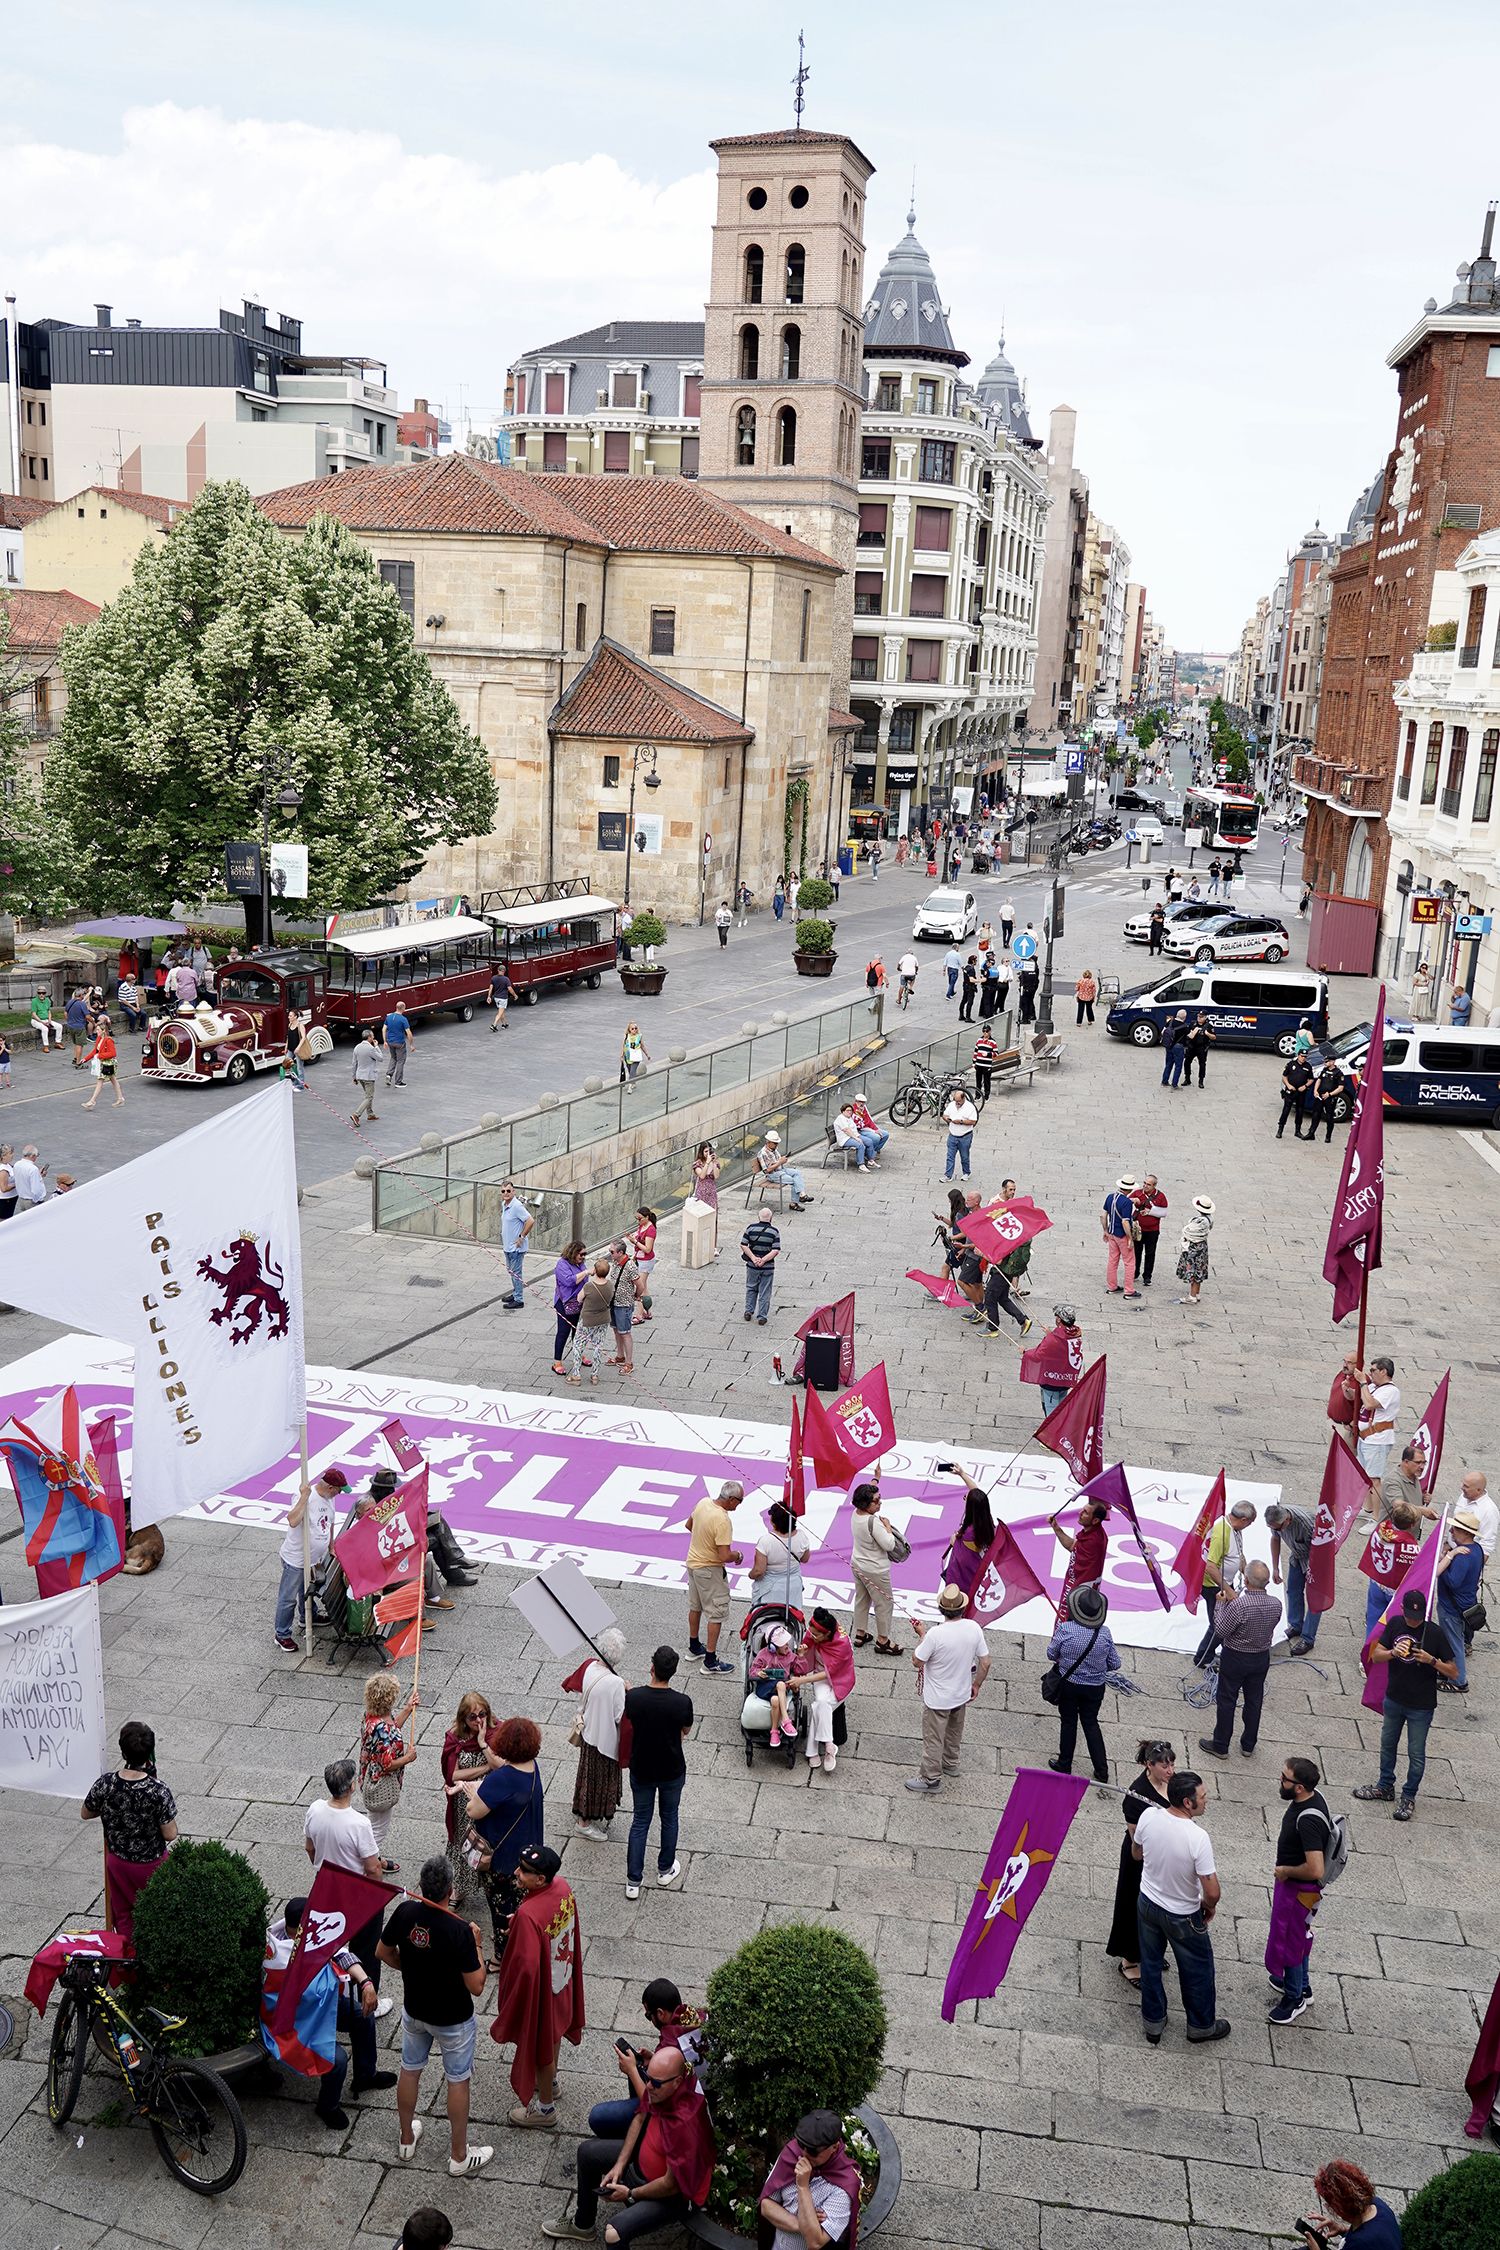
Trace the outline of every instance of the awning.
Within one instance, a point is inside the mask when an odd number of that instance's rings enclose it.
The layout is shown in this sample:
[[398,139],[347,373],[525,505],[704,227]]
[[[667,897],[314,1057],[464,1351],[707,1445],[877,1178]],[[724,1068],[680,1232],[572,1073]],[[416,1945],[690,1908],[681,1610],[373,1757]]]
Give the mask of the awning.
[[421,950],[471,938],[490,938],[491,932],[487,923],[468,916],[451,915],[348,935],[334,934],[326,942],[351,954],[362,956],[384,956],[415,948]]

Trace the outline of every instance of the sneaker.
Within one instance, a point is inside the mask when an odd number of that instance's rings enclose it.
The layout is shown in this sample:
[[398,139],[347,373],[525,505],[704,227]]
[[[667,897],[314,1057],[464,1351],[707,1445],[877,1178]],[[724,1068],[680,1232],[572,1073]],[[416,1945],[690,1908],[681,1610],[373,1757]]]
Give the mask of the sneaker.
[[387,2089],[396,2086],[399,2074],[392,2071],[377,2071],[368,2081],[351,2084],[350,2091],[353,2097],[358,2098],[369,2092]]
[[380,2020],[390,2014],[394,2004],[392,1998],[383,1996],[378,2001],[373,2020]]
[[609,1840],[609,1831],[603,1824],[589,1822],[577,1823],[574,1832],[576,1836],[590,1841],[604,1842]]
[[1222,1749],[1217,1746],[1211,1738],[1198,1738],[1198,1747],[1203,1751],[1217,1758],[1227,1759],[1229,1755],[1227,1748]]
[[1232,2028],[1227,2020],[1220,2019],[1207,2031],[1196,2031],[1189,2029],[1186,2036],[1190,2043],[1209,2043],[1223,2040],[1229,2036]]
[[770,1730],[769,1740],[771,1748],[780,1748],[782,1741],[782,1735],[780,1729],[774,1726]]
[[1163,2035],[1164,2026],[1143,2026],[1144,2035],[1148,2043],[1154,2047],[1159,2045]]
[[580,2225],[575,2218],[565,2218],[560,2220],[541,2222],[540,2232],[546,2239],[555,2241],[578,2240],[594,2241],[595,2237],[595,2227],[592,2223],[587,2226]]
[[641,1884],[626,1881],[625,1890],[625,1897],[631,1901],[638,1900],[640,1896]]
[[1357,1800],[1367,1802],[1390,1802],[1394,1800],[1395,1792],[1393,1786],[1385,1786],[1376,1782],[1355,1787],[1351,1792],[1352,1797]]
[[451,2176],[462,2176],[479,2172],[492,2159],[494,2151],[492,2146],[470,2147],[464,2158],[460,2159],[449,2156],[448,2170]]
[[1287,1654],[1291,1656],[1300,1656],[1308,1652],[1312,1645],[1298,1633],[1289,1638],[1287,1645]]
[[836,1770],[837,1758],[837,1749],[832,1745],[825,1747],[822,1756],[822,1766],[825,1773],[831,1774]]
[[278,1635],[275,1638],[275,1644],[279,1649],[291,1653],[298,1653],[300,1645],[294,1637]]
[[410,2162],[416,2151],[416,2146],[422,2135],[424,2122],[419,2118],[414,2118],[412,2124],[412,2137],[410,2142],[398,2139],[399,2158],[403,2162]]
[[695,1658],[701,1659],[706,1652],[704,1644],[699,1640],[695,1638],[689,1640],[688,1653]]
[[341,2106],[330,2110],[317,2109],[315,2113],[322,2124],[330,2130],[348,2130],[352,2120]]
[[683,1872],[680,1861],[675,1859],[670,1869],[658,1873],[657,1881],[659,1887],[668,1888],[672,1887],[681,1880]]
[[1393,1820],[1405,1823],[1412,1819],[1415,1809],[1415,1799],[1403,1795],[1394,1806],[1392,1816]]
[[727,1676],[734,1670],[732,1665],[720,1659],[713,1653],[705,1654],[702,1667],[703,1671],[712,1676]]
[[1271,2007],[1267,2014],[1267,2021],[1272,2024],[1283,2025],[1293,2023],[1312,2005],[1311,1995],[1299,1995],[1293,1998],[1284,1996]]
[[929,1781],[919,1775],[907,1779],[904,1784],[905,1789],[911,1793],[934,1794],[940,1790],[940,1782],[936,1780]]
[[[509,2123],[518,2129],[553,2131],[557,2130],[558,2118],[555,2105],[543,2109],[534,2102],[530,2105],[514,2107],[507,2113]],[[485,2161],[493,2151],[486,2150],[484,2154]]]

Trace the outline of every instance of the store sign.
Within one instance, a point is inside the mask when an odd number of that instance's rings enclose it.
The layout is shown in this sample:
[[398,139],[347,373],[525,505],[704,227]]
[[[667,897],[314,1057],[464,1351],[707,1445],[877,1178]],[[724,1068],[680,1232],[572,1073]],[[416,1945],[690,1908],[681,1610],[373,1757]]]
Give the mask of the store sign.
[[1440,920],[1442,903],[1437,896],[1431,894],[1415,895],[1411,901],[1411,920],[1415,923],[1435,923]]
[[257,841],[235,840],[225,845],[225,863],[226,885],[230,895],[240,897],[259,897],[261,889],[261,850]]
[[1493,927],[1493,917],[1486,913],[1468,913],[1457,916],[1453,931],[1457,938],[1478,940],[1490,934]]
[[910,788],[915,786],[917,778],[917,769],[915,764],[900,766],[891,763],[887,768],[886,778],[888,787],[901,788]]

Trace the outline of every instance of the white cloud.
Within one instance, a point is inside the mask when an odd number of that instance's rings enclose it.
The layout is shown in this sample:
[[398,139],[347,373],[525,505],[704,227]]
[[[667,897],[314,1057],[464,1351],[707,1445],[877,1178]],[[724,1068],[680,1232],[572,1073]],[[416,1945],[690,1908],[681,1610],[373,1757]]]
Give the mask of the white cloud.
[[225,117],[219,110],[162,104],[125,113],[118,145],[101,153],[36,141],[12,147],[7,160],[7,206],[28,219],[14,234],[5,276],[23,318],[90,319],[96,299],[148,324],[216,325],[218,309],[250,297],[303,320],[307,348],[385,356],[403,400],[423,392],[456,412],[461,381],[476,415],[501,408],[506,362],[521,350],[609,316],[701,318],[713,211],[712,173],[705,171],[663,184],[636,177],[606,154],[508,176],[469,160],[409,150],[394,134]]

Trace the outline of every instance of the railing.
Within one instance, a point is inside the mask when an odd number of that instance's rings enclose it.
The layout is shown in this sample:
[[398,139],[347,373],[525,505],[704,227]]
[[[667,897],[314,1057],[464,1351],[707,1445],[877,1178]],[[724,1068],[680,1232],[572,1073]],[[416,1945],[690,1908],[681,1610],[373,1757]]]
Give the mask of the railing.
[[861,996],[833,1008],[701,1052],[638,1079],[571,1096],[553,1106],[524,1111],[494,1127],[453,1137],[434,1151],[413,1150],[377,1167],[373,1177],[373,1226],[377,1232],[404,1224],[417,1213],[430,1212],[454,1194],[487,1188],[497,1196],[500,1183],[643,1124],[651,1124],[755,1079],[808,1062],[883,1029],[883,1004]]
[[883,611],[883,596],[864,594],[856,594],[854,600],[854,615],[880,615]]
[[1445,816],[1457,818],[1460,810],[1461,788],[1446,788],[1440,793],[1439,810]]
[[1476,642],[1460,646],[1458,653],[1459,667],[1472,669],[1478,667],[1481,649],[1481,644]]

